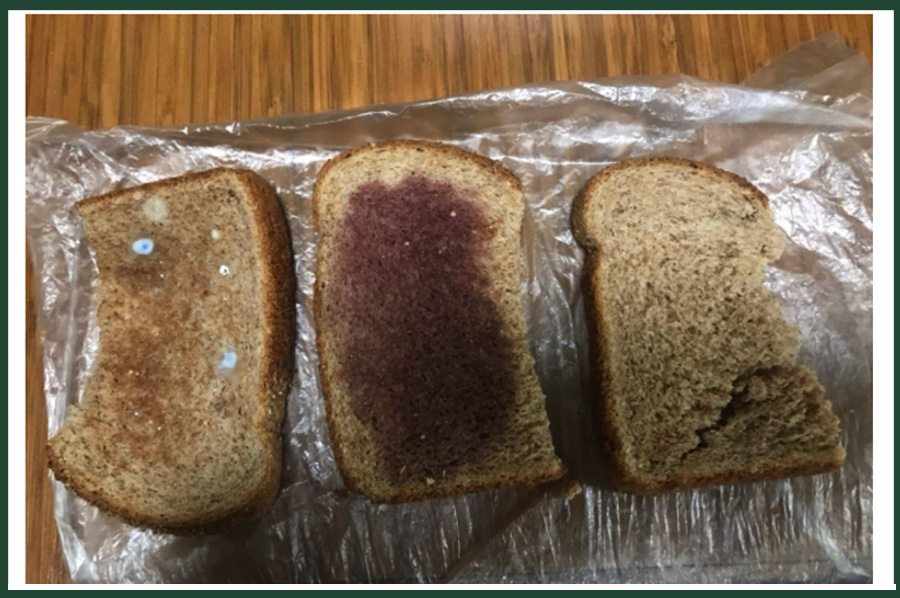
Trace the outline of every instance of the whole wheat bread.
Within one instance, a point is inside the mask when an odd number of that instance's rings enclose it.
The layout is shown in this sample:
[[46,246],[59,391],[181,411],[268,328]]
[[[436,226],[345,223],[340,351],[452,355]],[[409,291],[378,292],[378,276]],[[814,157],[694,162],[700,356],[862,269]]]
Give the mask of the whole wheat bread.
[[333,449],[347,487],[380,502],[410,501],[485,490],[518,483],[535,484],[560,477],[565,471],[553,448],[543,395],[526,341],[520,284],[520,240],[524,209],[520,182],[507,168],[484,157],[449,146],[416,141],[400,140],[355,148],[331,160],[318,175],[313,196],[320,241],[314,302],[320,373]]
[[294,281],[287,230],[278,200],[263,178],[247,170],[218,169],[183,176],[83,200],[76,206],[94,252],[100,277],[98,318],[100,353],[79,405],[70,407],[65,424],[49,442],[49,462],[57,478],[86,500],[137,526],[181,533],[215,532],[238,520],[256,516],[271,505],[278,490],[281,468],[281,423],[292,366]]
[[763,286],[764,267],[782,253],[782,238],[772,219],[767,198],[746,180],[714,167],[682,159],[650,158],[624,161],[604,170],[590,180],[573,205],[573,224],[577,240],[586,248],[585,287],[587,312],[592,325],[594,364],[603,425],[618,486],[638,493],[655,493],[711,484],[731,483],[825,472],[841,467],[845,453],[837,442],[839,423],[812,371],[795,365],[793,356],[799,345],[799,331],[786,323],[772,295]]

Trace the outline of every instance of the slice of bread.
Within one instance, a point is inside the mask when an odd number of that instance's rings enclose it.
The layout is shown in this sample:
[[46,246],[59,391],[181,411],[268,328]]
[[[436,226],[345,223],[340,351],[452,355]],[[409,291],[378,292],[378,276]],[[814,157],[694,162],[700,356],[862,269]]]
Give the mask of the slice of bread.
[[238,520],[256,516],[273,504],[281,474],[281,423],[284,413],[284,399],[292,372],[294,280],[287,229],[278,199],[263,178],[247,170],[218,169],[183,176],[83,200],[76,206],[96,258],[99,274],[99,354],[79,405],[70,407],[65,424],[49,442],[49,461],[57,479],[86,500],[136,526],[180,533],[215,532]]
[[647,158],[625,161],[605,169],[590,180],[573,205],[573,222],[576,239],[588,250],[585,271],[586,308],[591,325],[594,372],[600,399],[602,421],[617,483],[622,489],[640,493],[657,493],[705,485],[742,482],[825,472],[841,467],[846,452],[838,444],[838,421],[812,371],[795,365],[793,354],[800,344],[798,331],[786,323],[771,293],[763,287],[764,266],[782,253],[781,233],[774,225],[767,198],[746,180],[714,167],[682,159]]
[[346,486],[379,502],[402,502],[467,493],[521,483],[533,485],[560,477],[565,471],[554,451],[542,393],[526,341],[520,282],[520,242],[524,211],[521,183],[507,168],[482,156],[441,144],[402,140],[358,147],[331,160],[318,175],[314,195],[319,244],[315,299],[317,343],[330,437]]

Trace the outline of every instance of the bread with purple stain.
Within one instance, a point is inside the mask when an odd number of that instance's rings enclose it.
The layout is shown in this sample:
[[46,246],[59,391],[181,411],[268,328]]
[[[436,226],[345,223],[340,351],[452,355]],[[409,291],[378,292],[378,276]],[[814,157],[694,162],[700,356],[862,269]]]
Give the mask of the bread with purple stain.
[[554,451],[543,395],[527,343],[521,292],[520,245],[524,211],[522,188],[517,176],[496,161],[447,145],[405,139],[363,146],[341,154],[325,165],[316,179],[314,202],[319,241],[315,296],[315,322],[321,378],[331,443],[346,486],[378,502],[402,502],[469,493],[520,483],[534,485],[560,477],[566,471]]

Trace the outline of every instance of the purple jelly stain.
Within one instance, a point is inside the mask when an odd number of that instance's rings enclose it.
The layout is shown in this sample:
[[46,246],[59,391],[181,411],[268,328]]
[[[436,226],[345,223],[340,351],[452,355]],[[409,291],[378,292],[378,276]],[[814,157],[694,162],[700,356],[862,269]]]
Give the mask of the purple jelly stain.
[[511,343],[504,334],[496,303],[489,296],[489,278],[479,262],[486,241],[493,232],[483,213],[457,193],[453,186],[415,175],[390,188],[380,183],[367,183],[352,194],[337,242],[334,284],[325,295],[341,324],[339,367],[349,386],[351,410],[374,429],[388,471],[393,477],[427,476],[438,480],[449,471],[478,457],[491,441],[504,433],[516,395]]

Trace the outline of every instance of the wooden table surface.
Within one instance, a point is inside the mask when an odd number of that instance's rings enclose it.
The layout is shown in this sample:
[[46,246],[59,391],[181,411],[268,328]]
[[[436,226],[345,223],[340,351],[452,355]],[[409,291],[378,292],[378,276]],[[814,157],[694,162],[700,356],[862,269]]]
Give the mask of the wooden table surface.
[[[797,44],[832,30],[872,60],[873,17],[864,15],[606,15],[584,16],[334,15],[312,16],[247,15],[28,15],[26,23],[27,115],[58,117],[91,129],[123,124],[162,125],[245,119],[289,113],[348,108],[379,102],[419,100],[486,88],[560,79],[587,79],[625,74],[681,73],[736,83]],[[69,581],[53,517],[52,492],[46,465],[46,413],[42,390],[42,370],[30,258],[26,258],[26,351],[27,583]]]

